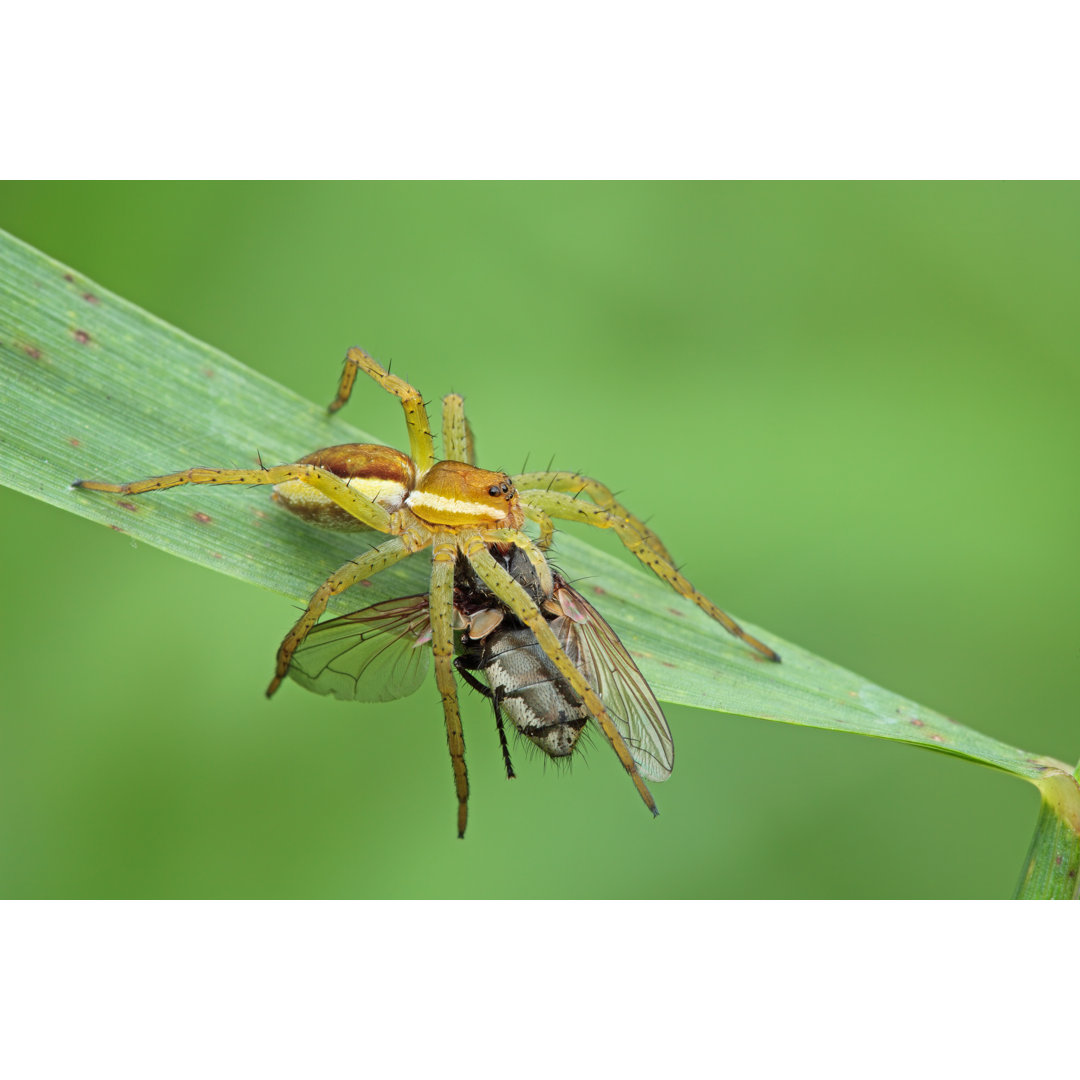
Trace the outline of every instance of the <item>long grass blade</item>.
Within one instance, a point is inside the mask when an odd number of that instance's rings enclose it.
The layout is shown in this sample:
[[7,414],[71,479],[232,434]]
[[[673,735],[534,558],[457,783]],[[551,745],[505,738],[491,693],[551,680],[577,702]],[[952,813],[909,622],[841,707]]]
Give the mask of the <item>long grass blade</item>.
[[[348,441],[381,441],[93,283],[6,234],[0,235],[0,482],[182,557],[300,601],[333,569],[358,554],[356,534],[323,533],[273,506],[264,489],[186,488],[132,499],[71,489],[75,478],[128,480],[196,465],[239,467],[290,461],[318,447]],[[881,738],[967,759],[1032,781],[1044,795],[1044,814],[1022,891],[1065,888],[1059,877],[1075,866],[1075,840],[1080,830],[1080,790],[1069,766],[996,740],[743,622],[749,631],[779,650],[783,664],[765,662],[649,574],[571,535],[559,534],[554,561],[613,625],[661,699],[718,711]],[[428,574],[424,558],[415,558],[375,577],[361,598],[339,597],[331,612],[339,613],[387,598],[425,591]],[[1073,854],[1060,851],[1066,835],[1072,835]],[[1050,867],[1043,849],[1063,858]]]

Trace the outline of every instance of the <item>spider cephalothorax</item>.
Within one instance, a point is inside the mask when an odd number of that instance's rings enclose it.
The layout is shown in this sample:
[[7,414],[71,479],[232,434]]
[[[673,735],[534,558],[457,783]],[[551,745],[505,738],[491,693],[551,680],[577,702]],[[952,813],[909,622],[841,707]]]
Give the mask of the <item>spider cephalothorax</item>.
[[[266,694],[274,694],[289,670],[292,658],[325,611],[331,598],[409,555],[432,547],[428,612],[437,683],[442,699],[458,800],[458,833],[463,836],[467,817],[468,784],[454,670],[455,564],[460,556],[501,606],[527,629],[554,669],[600,726],[649,809],[657,811],[633,753],[587,675],[568,656],[548,617],[503,560],[492,557],[493,545],[517,547],[535,570],[541,597],[553,598],[554,581],[543,552],[553,537],[552,517],[613,529],[625,546],[656,574],[768,659],[780,658],[701,594],[679,573],[658,536],[616,501],[606,486],[576,473],[549,471],[514,476],[480,469],[473,464],[472,439],[459,395],[444,398],[443,419],[444,460],[436,461],[428,417],[421,395],[405,381],[387,372],[362,349],[348,351],[337,395],[329,410],[334,413],[349,398],[358,372],[364,372],[403,402],[411,454],[374,444],[348,444],[323,448],[292,464],[256,469],[193,469],[123,484],[76,480],[75,486],[129,496],[188,483],[274,485],[274,499],[285,508],[322,527],[371,529],[390,538],[340,568],[320,586],[278,650],[276,670]],[[540,528],[535,543],[522,530],[527,518]]]

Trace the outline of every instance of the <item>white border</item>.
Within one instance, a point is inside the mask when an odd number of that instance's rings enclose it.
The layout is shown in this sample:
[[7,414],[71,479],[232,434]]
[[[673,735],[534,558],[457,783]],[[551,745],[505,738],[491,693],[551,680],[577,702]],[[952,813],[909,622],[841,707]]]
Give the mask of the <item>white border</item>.
[[330,5],[316,1],[297,9],[196,1],[179,7],[61,1],[6,10],[0,88],[5,104],[3,178],[77,177],[458,178],[773,178],[1076,177],[1075,105],[1077,85],[1075,5],[1033,0],[1021,7],[945,0],[886,3],[762,1],[755,4],[669,2],[661,7],[560,0],[538,7],[489,2]]
[[821,1073],[834,1077],[1019,1074],[1047,1055],[1069,1054],[1067,1034],[1059,1052],[1046,1033],[1073,1031],[1075,1002],[1067,956],[1075,922],[1071,905],[990,903],[621,903],[501,902],[49,903],[11,902],[0,906],[4,1038],[0,1042],[0,1071],[10,1077],[209,1077],[466,1076],[475,1077],[787,1076]]

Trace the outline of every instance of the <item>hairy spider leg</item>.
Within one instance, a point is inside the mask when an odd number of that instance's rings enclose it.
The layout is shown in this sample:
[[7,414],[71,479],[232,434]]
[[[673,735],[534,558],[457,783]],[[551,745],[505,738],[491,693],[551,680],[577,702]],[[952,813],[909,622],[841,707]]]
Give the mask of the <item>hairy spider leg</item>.
[[442,424],[442,431],[444,458],[475,465],[475,451],[473,433],[464,412],[464,401],[461,395],[455,393],[446,395],[443,399]]
[[193,468],[183,471],[120,484],[77,479],[71,486],[88,490],[134,495],[171,488],[186,484],[237,485],[275,485],[291,481],[300,481],[325,495],[349,514],[378,532],[391,532],[391,515],[382,507],[351,488],[346,481],[315,465],[299,463],[260,469],[235,469]]
[[542,595],[550,597],[554,589],[554,583],[551,567],[543,553],[541,544],[532,542],[525,533],[515,529],[491,529],[484,532],[484,539],[486,544],[501,543],[510,543],[518,547],[525,553],[537,574],[537,578]]
[[464,838],[467,820],[469,786],[464,755],[465,749],[453,662],[454,570],[458,546],[456,537],[452,534],[440,532],[434,538],[433,547],[429,609],[436,680],[441,697],[458,802],[458,837]]
[[343,370],[336,397],[328,407],[328,412],[333,413],[340,409],[350,397],[358,371],[362,371],[370,376],[384,389],[398,397],[404,410],[410,445],[411,456],[422,474],[435,463],[433,440],[425,404],[419,392],[406,381],[389,373],[362,348],[352,347],[347,352]]
[[327,578],[313,594],[305,610],[283,640],[277,652],[275,674],[266,691],[266,696],[271,697],[280,686],[288,671],[293,655],[323,614],[331,598],[412,554],[415,549],[401,537],[395,536],[361,556],[346,563]]
[[549,516],[538,507],[522,503],[522,509],[527,519],[532,521],[538,525],[540,530],[540,535],[535,545],[545,552],[550,548],[554,535],[554,526]]
[[614,725],[601,700],[580,671],[569,659],[538,608],[522,587],[488,552],[484,535],[478,531],[459,534],[458,543],[476,572],[492,591],[533,633],[544,652],[574,689],[609,741],[646,805],[656,817],[658,813],[655,801],[640,774],[622,737]]
[[659,577],[670,585],[681,595],[691,600],[732,634],[772,661],[779,662],[781,658],[775,651],[748,633],[732,618],[696,589],[668,560],[661,557],[630,520],[604,508],[555,491],[529,490],[520,494],[523,507],[531,504],[540,508],[553,517],[581,522],[602,528],[612,528],[627,548]]
[[637,531],[650,549],[671,565],[674,561],[657,535],[648,528],[645,523],[632,514],[616,500],[610,489],[596,480],[578,473],[563,471],[541,471],[514,476],[514,482],[522,493],[535,489],[588,496],[598,505],[622,518]]

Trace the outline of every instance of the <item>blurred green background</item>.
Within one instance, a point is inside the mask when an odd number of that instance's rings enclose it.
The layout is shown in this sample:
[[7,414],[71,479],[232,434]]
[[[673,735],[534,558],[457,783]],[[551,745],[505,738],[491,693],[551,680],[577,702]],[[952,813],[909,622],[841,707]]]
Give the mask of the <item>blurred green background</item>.
[[[92,184],[0,185],[0,226],[129,299],[318,402],[329,401],[346,346],[361,343],[435,399],[452,388],[465,394],[483,465],[579,468],[605,480],[655,528],[698,586],[728,610],[1003,741],[1074,762],[1080,757],[1076,466],[1078,445],[1080,187],[1073,184],[460,184]],[[1012,893],[1036,819],[1037,792],[1014,779],[910,747],[669,706],[677,753],[674,777],[655,791],[663,815],[651,822],[609,750],[596,743],[569,773],[519,753],[519,780],[506,783],[487,704],[470,694],[464,707],[472,797],[468,839],[455,839],[452,783],[434,685],[394,705],[348,706],[287,687],[271,705],[262,696],[275,647],[296,613],[288,601],[199,568],[9,490],[0,489],[5,574],[0,775],[0,894],[10,897],[999,897]],[[404,443],[399,409],[368,396],[350,419],[394,444]]]

